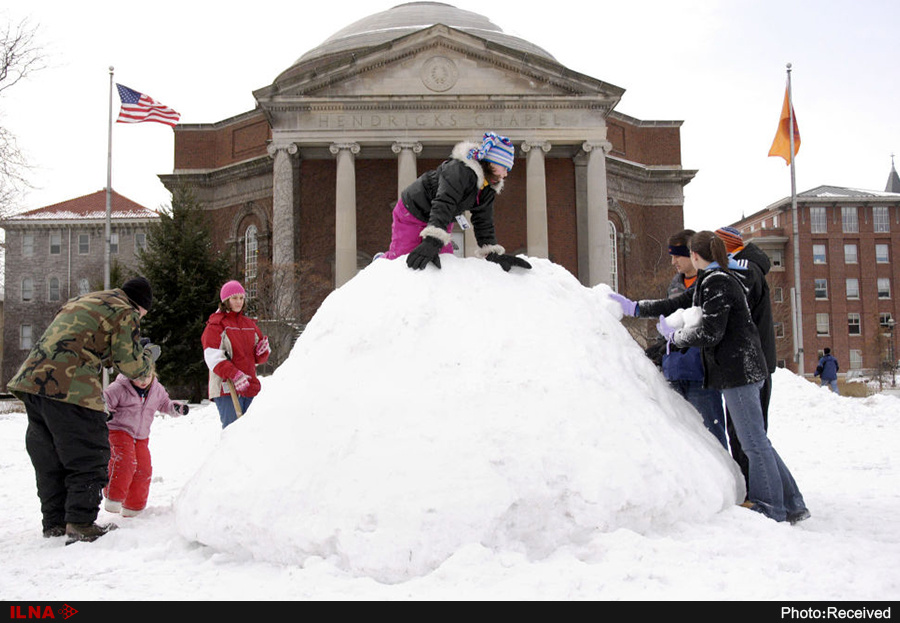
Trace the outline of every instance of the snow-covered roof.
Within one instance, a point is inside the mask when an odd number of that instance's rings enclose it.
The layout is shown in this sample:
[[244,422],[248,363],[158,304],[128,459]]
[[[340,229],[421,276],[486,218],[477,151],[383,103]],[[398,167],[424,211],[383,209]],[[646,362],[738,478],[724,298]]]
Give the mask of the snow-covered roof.
[[823,198],[832,197],[836,198],[865,197],[871,197],[900,198],[900,194],[896,193],[881,191],[824,185],[799,193],[798,196],[803,197],[818,197]]
[[[2,220],[3,225],[45,224],[54,222],[91,221],[104,221],[106,217],[106,189],[94,193],[7,217]],[[126,220],[133,221],[154,220],[159,217],[158,213],[139,204],[121,195],[113,190],[111,194],[110,219],[120,222]]]

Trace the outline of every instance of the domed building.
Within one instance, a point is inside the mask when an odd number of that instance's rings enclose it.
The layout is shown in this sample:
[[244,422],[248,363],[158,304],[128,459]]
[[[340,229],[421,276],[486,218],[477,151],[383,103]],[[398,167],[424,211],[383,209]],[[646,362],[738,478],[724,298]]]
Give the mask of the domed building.
[[[215,123],[178,125],[175,129],[175,172],[160,177],[170,191],[187,184],[211,216],[214,238],[226,246],[244,280],[273,316],[308,322],[327,294],[347,281],[390,244],[391,212],[401,190],[423,172],[438,165],[461,140],[479,141],[487,129],[512,138],[517,160],[495,205],[497,239],[509,252],[549,258],[574,273],[585,286],[605,282],[622,291],[659,268],[667,237],[683,227],[683,188],[697,172],[681,167],[680,121],[640,121],[615,110],[625,90],[566,68],[544,49],[505,32],[486,17],[439,2],[411,2],[359,19],[301,56],[269,85],[254,91],[256,109]],[[476,245],[470,231],[453,233],[459,255],[473,255]]]

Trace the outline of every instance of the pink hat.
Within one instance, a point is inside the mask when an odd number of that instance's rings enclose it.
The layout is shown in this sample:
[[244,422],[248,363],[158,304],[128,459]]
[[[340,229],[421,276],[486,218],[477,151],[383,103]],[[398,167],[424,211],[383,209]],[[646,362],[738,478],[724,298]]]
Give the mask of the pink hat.
[[232,296],[240,294],[245,294],[245,290],[239,282],[235,280],[231,280],[223,285],[220,292],[220,297],[223,302]]

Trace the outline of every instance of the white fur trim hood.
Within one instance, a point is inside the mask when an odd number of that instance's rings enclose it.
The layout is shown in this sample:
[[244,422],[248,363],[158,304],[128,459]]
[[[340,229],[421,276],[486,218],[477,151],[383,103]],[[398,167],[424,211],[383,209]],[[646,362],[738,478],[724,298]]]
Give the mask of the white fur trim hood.
[[[485,182],[483,169],[480,161],[468,157],[468,153],[473,149],[477,149],[481,144],[473,142],[459,142],[453,149],[451,153],[451,158],[462,162],[476,173],[479,189],[483,186]],[[492,184],[491,187],[497,194],[501,194],[505,179],[500,181],[496,184]]]

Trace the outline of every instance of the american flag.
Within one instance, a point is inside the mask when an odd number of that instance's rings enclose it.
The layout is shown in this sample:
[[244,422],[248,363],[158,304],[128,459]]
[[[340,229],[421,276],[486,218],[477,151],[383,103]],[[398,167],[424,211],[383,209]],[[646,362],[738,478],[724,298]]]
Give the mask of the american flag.
[[154,100],[148,96],[117,83],[116,84],[121,101],[121,107],[117,122],[124,123],[156,122],[172,126],[176,125],[180,118],[180,113]]

